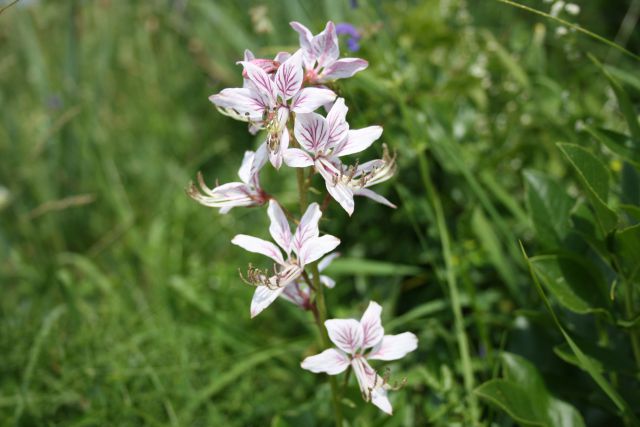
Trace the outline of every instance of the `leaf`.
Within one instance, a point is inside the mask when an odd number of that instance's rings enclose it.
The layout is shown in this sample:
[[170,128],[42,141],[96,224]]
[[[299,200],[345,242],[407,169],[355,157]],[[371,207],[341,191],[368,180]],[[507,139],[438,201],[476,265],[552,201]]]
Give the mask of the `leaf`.
[[635,139],[628,135],[603,128],[595,128],[587,127],[586,131],[591,135],[599,142],[609,148],[612,152],[638,167],[640,166],[640,140]]
[[575,202],[557,183],[544,173],[528,170],[523,173],[526,183],[526,195],[529,213],[532,222],[537,234],[538,239],[549,246],[555,248],[560,247],[568,232],[570,211]]
[[606,282],[598,270],[579,258],[567,255],[543,255],[530,258],[529,262],[533,270],[562,306],[576,313],[583,314],[597,312],[608,313],[607,309],[609,302]]
[[553,320],[576,357],[581,368],[586,371],[601,389],[611,400],[619,410],[625,414],[632,422],[633,425],[640,425],[640,424],[630,406],[618,392],[607,380],[594,364],[592,360],[587,356],[566,331],[552,307],[542,287],[539,282],[529,258],[521,244],[521,248],[523,255],[529,266],[530,272],[539,295]]
[[[601,347],[588,340],[575,340],[579,343],[585,354],[585,356],[589,358],[592,365],[599,372],[619,372],[633,375],[633,370],[634,362],[625,356],[624,352],[616,351],[612,349]],[[554,347],[554,353],[563,360],[582,369],[578,359],[567,343],[563,343]]]
[[346,274],[378,276],[390,276],[413,275],[419,274],[422,270],[418,267],[409,265],[404,265],[380,261],[360,259],[356,258],[338,258],[325,270],[329,274]]
[[541,376],[535,366],[521,356],[504,352],[501,356],[503,361],[504,379],[493,379],[477,388],[474,393],[502,409],[517,422],[529,426],[551,427],[560,426],[577,427],[585,425],[581,415],[574,407],[550,394]]
[[640,269],[640,224],[635,225],[616,232],[614,236],[613,251],[622,259],[628,275],[632,280]]
[[569,161],[578,175],[581,184],[594,208],[599,223],[605,233],[611,231],[617,224],[617,215],[608,207],[607,202],[609,190],[609,175],[608,171],[603,163],[586,149],[574,144],[562,143],[557,143],[558,147]]

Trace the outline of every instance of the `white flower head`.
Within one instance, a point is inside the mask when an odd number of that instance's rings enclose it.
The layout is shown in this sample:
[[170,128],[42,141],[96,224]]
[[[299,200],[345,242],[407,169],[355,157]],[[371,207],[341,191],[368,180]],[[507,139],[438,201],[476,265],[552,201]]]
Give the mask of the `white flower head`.
[[315,373],[323,372],[332,375],[340,374],[350,367],[354,372],[364,399],[371,402],[386,413],[391,414],[393,409],[387,396],[387,390],[392,389],[385,378],[381,377],[369,364],[367,360],[382,360],[387,361],[400,359],[417,348],[418,339],[413,333],[407,332],[396,335],[385,335],[381,322],[381,316],[382,306],[372,301],[359,321],[354,319],[330,319],[325,322],[329,337],[336,347],[325,350],[321,353],[304,359],[301,364],[302,368]]
[[188,195],[199,203],[205,206],[219,208],[220,214],[225,214],[235,207],[241,207],[258,206],[264,204],[268,199],[268,195],[262,190],[259,180],[259,172],[266,162],[266,151],[263,149],[256,152],[250,151],[246,151],[240,168],[238,172],[241,181],[218,185],[212,189],[207,186],[201,173],[197,174],[198,186],[191,181],[186,190]]
[[[264,255],[275,261],[273,274],[249,266],[248,281],[256,287],[250,310],[252,319],[266,308],[293,283],[302,276],[305,266],[316,261],[335,249],[340,243],[339,239],[331,235],[320,236],[318,224],[322,214],[317,203],[309,205],[296,230],[292,235],[288,221],[282,209],[276,201],[271,199],[269,203],[268,213],[271,223],[269,230],[272,237],[278,246],[268,241],[256,237],[240,234],[235,236],[230,242],[248,251]],[[283,250],[287,260],[282,255]]]

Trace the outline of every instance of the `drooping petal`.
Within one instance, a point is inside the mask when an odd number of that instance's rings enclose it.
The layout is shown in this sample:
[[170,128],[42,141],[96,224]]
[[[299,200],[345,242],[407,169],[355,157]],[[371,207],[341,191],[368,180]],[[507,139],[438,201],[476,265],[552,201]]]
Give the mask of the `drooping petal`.
[[279,296],[306,310],[308,305],[310,296],[310,290],[307,284],[297,281],[285,287],[283,293]]
[[227,88],[216,94],[209,97],[209,100],[221,110],[224,114],[241,121],[260,121],[262,118],[262,114],[266,107],[264,100],[248,88]]
[[364,357],[355,357],[351,362],[352,367],[360,388],[363,397],[366,401],[370,401],[372,391],[377,385],[382,384],[382,382],[375,370],[371,367]]
[[314,373],[326,373],[330,375],[336,375],[345,371],[349,366],[349,361],[348,357],[338,350],[332,348],[325,350],[319,354],[305,358],[301,363],[301,367]]
[[374,359],[387,361],[400,359],[408,353],[413,351],[417,348],[418,340],[415,334],[408,332],[407,332],[396,335],[385,335],[382,340],[367,356],[368,359]]
[[379,344],[384,335],[384,330],[381,323],[381,315],[382,307],[377,303],[372,300],[364,313],[360,321],[363,331],[363,348],[369,348]]
[[317,203],[310,204],[302,217],[293,237],[292,247],[296,254],[300,255],[301,249],[306,241],[319,236],[319,229],[318,224],[321,217],[322,213]]
[[301,48],[311,50],[311,44],[313,36],[310,30],[299,22],[294,21],[290,22],[290,26],[299,34],[299,41]]
[[383,130],[381,126],[370,126],[362,129],[352,130],[348,131],[347,137],[335,150],[333,154],[337,156],[342,156],[360,152],[368,148],[375,141],[380,138]]
[[355,207],[352,190],[346,185],[340,182],[334,185],[329,182],[330,181],[325,180],[327,190],[330,194],[348,214],[350,216],[353,214]]
[[251,302],[250,313],[252,319],[273,303],[278,296],[284,291],[284,287],[277,288],[271,289],[265,286],[258,286],[255,291]]
[[294,127],[294,134],[299,144],[308,151],[312,153],[316,153],[324,148],[328,139],[328,128],[325,118],[316,113],[309,113],[305,114],[297,114],[296,117]]
[[343,58],[336,61],[324,69],[319,77],[319,82],[326,82],[339,79],[352,77],[354,74],[367,68],[368,62],[365,60],[357,58]]
[[304,151],[296,148],[292,148],[287,150],[284,154],[284,161],[287,166],[297,168],[311,166],[314,162],[311,156]]
[[289,133],[286,127],[282,131],[279,136],[269,136],[269,138],[276,138],[275,140],[271,140],[271,143],[267,142],[267,146],[269,149],[269,159],[273,166],[277,169],[281,167],[283,160],[284,154],[288,148],[289,144]]
[[324,322],[328,333],[329,337],[336,346],[348,354],[355,354],[357,350],[362,347],[363,333],[360,323],[354,319],[331,319]]
[[392,415],[392,408],[391,404],[387,395],[387,390],[383,387],[376,387],[371,391],[370,396],[371,402],[377,407],[389,415]]
[[272,259],[281,265],[285,265],[282,254],[276,245],[272,243],[262,239],[247,235],[239,234],[232,239],[231,243],[241,247],[247,251],[264,255]]
[[245,152],[241,166],[238,172],[238,175],[243,183],[248,184],[250,181],[252,176],[251,173],[252,172],[255,155],[254,151],[245,151]]
[[330,65],[338,59],[339,55],[339,51],[338,38],[336,32],[334,23],[329,20],[324,30],[312,39],[311,44],[319,66],[324,67]]
[[327,144],[327,147],[334,147],[346,137],[349,129],[349,125],[346,121],[346,116],[348,109],[346,106],[343,98],[338,98],[327,115],[326,120],[328,125],[329,133]]
[[379,203],[395,209],[397,206],[384,197],[377,193],[369,189],[365,188],[353,189],[353,194],[359,196],[363,196],[371,199]]
[[324,285],[329,288],[334,288],[336,284],[335,280],[325,275],[320,275],[319,278],[320,282]]
[[333,261],[333,260],[339,256],[340,256],[340,252],[334,252],[324,257],[318,264],[318,270],[321,272],[327,268]]
[[268,213],[271,222],[269,229],[271,235],[276,243],[284,250],[287,255],[290,251],[292,237],[288,221],[281,207],[275,200],[271,199],[269,202]]
[[335,93],[329,89],[313,87],[306,87],[299,91],[297,95],[291,100],[291,109],[297,113],[310,113],[314,111],[318,108],[333,101],[336,97]]
[[275,85],[281,98],[284,100],[288,100],[298,93],[302,85],[303,79],[302,60],[301,56],[303,51],[299,50],[283,63],[279,67],[275,75]]
[[321,257],[335,249],[340,244],[340,240],[337,237],[329,235],[322,235],[324,236],[309,239],[304,242],[299,252],[299,261],[302,266],[307,265],[321,258]]
[[243,66],[248,78],[255,86],[262,96],[270,105],[274,105],[276,97],[276,89],[270,76],[260,67],[251,62],[242,61],[241,63]]

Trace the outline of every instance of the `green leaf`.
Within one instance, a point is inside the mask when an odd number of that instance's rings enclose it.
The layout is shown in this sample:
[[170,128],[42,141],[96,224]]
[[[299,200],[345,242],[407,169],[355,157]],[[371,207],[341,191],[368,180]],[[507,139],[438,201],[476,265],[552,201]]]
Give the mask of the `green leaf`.
[[562,306],[574,312],[581,314],[596,312],[608,313],[605,307],[609,305],[606,282],[598,270],[587,262],[579,258],[567,255],[543,255],[530,258],[529,262],[533,270]]
[[409,265],[404,265],[380,261],[352,258],[338,258],[327,268],[327,272],[334,274],[347,274],[377,276],[390,276],[413,275],[419,274],[422,270],[418,267]]
[[535,273],[530,259],[521,244],[521,248],[523,255],[529,266],[530,272],[539,295],[559,330],[576,357],[581,368],[586,371],[601,389],[611,400],[621,412],[625,414],[631,421],[632,425],[637,426],[640,424],[629,404],[625,400],[611,384],[607,380],[603,374],[599,372],[593,361],[584,352],[567,332],[554,311]]
[[528,208],[530,217],[537,234],[538,239],[547,245],[554,248],[560,247],[568,232],[570,211],[575,202],[557,183],[545,174],[531,170],[528,170],[523,173],[526,183],[526,195]]
[[501,356],[503,361],[504,379],[495,379],[483,384],[474,391],[477,395],[502,409],[517,422],[524,425],[545,427],[564,426],[585,426],[584,422],[580,414],[574,407],[550,394],[541,376],[535,366],[524,358],[510,353],[503,353]]
[[601,128],[593,128],[587,127],[586,131],[594,137],[598,141],[607,147],[614,153],[637,167],[640,166],[640,140],[635,139],[630,136],[612,130]]
[[638,224],[619,231],[615,233],[614,238],[613,250],[622,260],[626,271],[631,281],[640,270],[640,224]]
[[575,144],[559,143],[558,146],[562,152],[569,161],[578,175],[581,184],[594,208],[599,223],[605,233],[611,231],[617,224],[617,215],[608,207],[607,202],[609,190],[609,174],[607,169],[602,162],[587,150]]
[[[593,367],[599,372],[618,372],[633,375],[634,362],[625,356],[624,352],[617,351],[599,346],[589,340],[580,340],[576,339],[576,341],[589,359]],[[563,360],[582,369],[580,362],[567,343],[563,343],[554,347],[554,353]]]

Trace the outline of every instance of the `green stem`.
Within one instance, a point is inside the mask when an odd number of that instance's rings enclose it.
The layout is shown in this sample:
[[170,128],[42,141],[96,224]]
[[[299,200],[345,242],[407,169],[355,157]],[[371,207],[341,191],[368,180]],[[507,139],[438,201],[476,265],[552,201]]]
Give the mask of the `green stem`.
[[[327,314],[326,303],[324,298],[323,287],[319,279],[320,275],[316,261],[309,266],[312,277],[312,287],[315,291],[315,305],[314,316],[320,335],[323,349],[331,348],[331,344],[324,324],[327,319]],[[332,401],[334,412],[335,425],[338,427],[343,427],[343,420],[340,402],[340,395],[337,382],[335,376],[328,376],[329,381],[332,393]],[[307,186],[303,168],[296,168],[299,196],[300,212],[302,216],[308,207]],[[293,137],[291,141],[294,147],[299,146]],[[293,136],[293,131],[289,133]]]
[[479,414],[477,401],[473,393],[474,383],[474,378],[469,349],[468,338],[465,330],[462,312],[460,297],[452,260],[451,246],[449,233],[445,222],[445,218],[441,202],[432,182],[430,176],[428,161],[424,152],[419,157],[419,163],[422,179],[435,213],[437,226],[443,253],[446,271],[446,278],[449,290],[454,317],[455,333],[459,349],[461,359],[464,383],[470,404],[470,409],[472,420],[472,425],[478,425],[478,420]]

